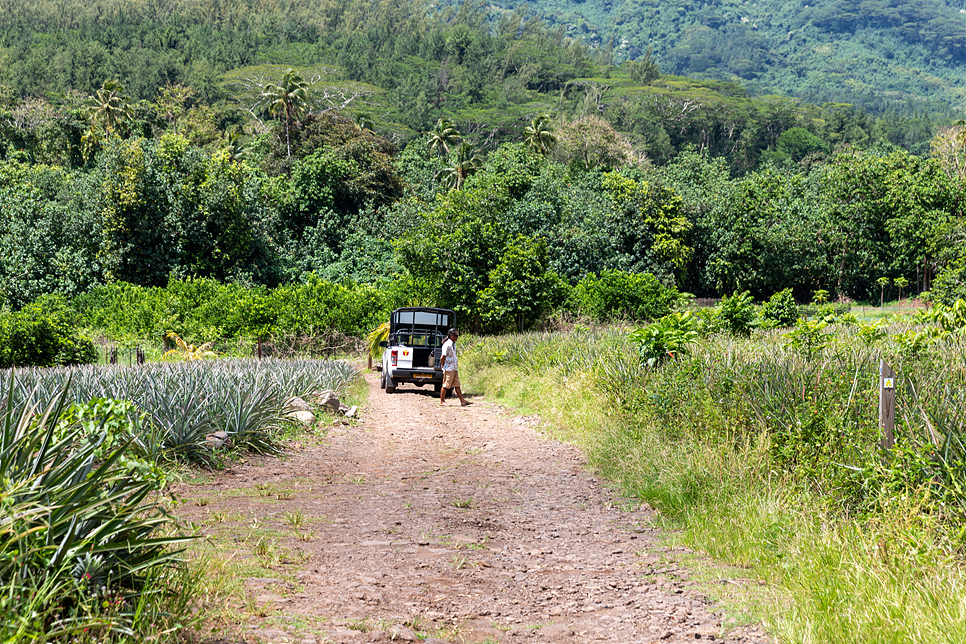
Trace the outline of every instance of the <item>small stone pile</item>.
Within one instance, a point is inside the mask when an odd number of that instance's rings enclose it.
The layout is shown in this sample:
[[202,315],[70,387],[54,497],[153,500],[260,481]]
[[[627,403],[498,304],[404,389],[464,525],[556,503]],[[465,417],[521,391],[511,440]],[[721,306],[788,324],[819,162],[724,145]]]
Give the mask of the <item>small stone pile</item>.
[[[317,406],[332,414],[349,418],[358,417],[358,406],[349,406],[342,404],[337,394],[332,390],[325,390],[320,392],[315,392],[312,396]],[[287,399],[285,403],[285,417],[296,421],[307,426],[313,426],[317,419],[309,403],[301,397],[294,396]],[[216,431],[206,435],[205,447],[211,450],[224,447],[229,447],[231,443],[230,435],[224,431]]]
[[[359,409],[355,406],[350,407],[341,403],[337,394],[332,390],[325,390],[320,392],[315,392],[312,396],[316,405],[324,411],[349,418],[356,417]],[[316,417],[308,403],[302,397],[291,397],[286,402],[286,416],[306,425],[311,425],[315,423]]]

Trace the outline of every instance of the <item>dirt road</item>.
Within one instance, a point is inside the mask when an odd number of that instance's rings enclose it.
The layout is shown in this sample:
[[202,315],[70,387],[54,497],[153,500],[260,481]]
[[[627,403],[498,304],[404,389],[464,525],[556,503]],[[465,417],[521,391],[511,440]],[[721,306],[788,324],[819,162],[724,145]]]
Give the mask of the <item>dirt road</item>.
[[201,525],[219,553],[234,564],[251,563],[245,584],[248,600],[230,609],[238,621],[219,637],[237,642],[356,643],[385,641],[476,642],[681,642],[699,639],[735,642],[767,642],[754,626],[723,632],[721,611],[689,579],[688,571],[666,562],[668,554],[658,541],[646,509],[627,509],[587,471],[580,452],[543,434],[536,419],[519,417],[478,397],[466,408],[454,402],[442,407],[432,392],[404,386],[391,396],[380,390],[376,377],[369,375],[370,397],[360,424],[332,426],[320,443],[295,452],[288,458],[252,461],[197,485],[180,485],[178,492],[188,501],[178,513]]

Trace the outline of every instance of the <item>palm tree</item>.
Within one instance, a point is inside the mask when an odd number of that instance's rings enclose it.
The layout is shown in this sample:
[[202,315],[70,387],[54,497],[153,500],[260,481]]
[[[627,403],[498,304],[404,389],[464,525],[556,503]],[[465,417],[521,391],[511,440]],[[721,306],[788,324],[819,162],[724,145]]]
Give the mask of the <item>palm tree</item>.
[[477,171],[481,165],[481,160],[477,151],[473,146],[464,142],[459,145],[456,151],[456,155],[451,166],[443,169],[438,174],[438,178],[442,180],[450,189],[460,190],[463,186],[466,179]]
[[458,144],[462,141],[462,136],[458,129],[451,123],[444,118],[440,118],[433,129],[429,133],[430,138],[427,146],[430,154],[436,153],[437,157],[450,154],[450,146]]
[[248,159],[252,150],[249,147],[249,140],[244,133],[236,128],[230,128],[225,131],[221,138],[221,144],[228,153],[229,159],[234,162],[239,162]]
[[908,278],[903,277],[898,277],[893,280],[895,285],[899,290],[899,303],[902,299],[902,292],[909,284]]
[[92,124],[101,128],[108,134],[114,133],[133,117],[134,112],[129,99],[123,92],[123,87],[117,80],[106,80],[101,88],[96,91],[94,96],[89,98],[84,111]]
[[94,96],[88,98],[83,109],[84,114],[89,121],[88,129],[82,136],[83,152],[84,158],[88,159],[105,137],[116,133],[133,117],[134,112],[129,99],[123,92],[123,87],[117,80],[106,80],[100,89],[96,90]]
[[295,71],[290,68],[285,72],[280,85],[270,84],[266,85],[261,96],[268,101],[268,110],[270,115],[280,118],[284,117],[286,132],[287,156],[291,157],[290,140],[290,128],[293,121],[298,122],[309,111],[311,104],[311,100],[308,83]]
[[549,115],[544,114],[536,117],[532,121],[524,130],[524,145],[536,153],[546,156],[552,151],[556,144],[556,139],[554,135]]

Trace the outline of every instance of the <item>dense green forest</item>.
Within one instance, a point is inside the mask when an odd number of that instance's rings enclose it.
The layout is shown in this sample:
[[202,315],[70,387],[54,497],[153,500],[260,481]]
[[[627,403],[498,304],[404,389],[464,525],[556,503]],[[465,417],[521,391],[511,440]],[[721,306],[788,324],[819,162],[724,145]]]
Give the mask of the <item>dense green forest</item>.
[[[809,299],[816,289],[866,301],[880,295],[879,279],[906,279],[909,293],[929,288],[946,300],[962,293],[956,270],[948,270],[932,285],[935,272],[963,264],[957,238],[961,229],[961,183],[947,160],[922,159],[899,149],[848,150],[799,165],[771,166],[733,178],[725,159],[691,149],[662,167],[643,162],[628,143],[599,116],[557,125],[536,119],[525,142],[503,144],[485,156],[459,140],[455,128],[437,129],[395,155],[392,144],[346,118],[330,112],[275,129],[258,164],[233,158],[231,149],[205,151],[172,131],[155,138],[107,136],[90,165],[79,168],[7,160],[0,167],[0,284],[6,305],[16,309],[49,292],[75,297],[99,285],[118,282],[161,287],[173,279],[209,278],[272,287],[311,278],[390,287],[413,301],[446,305],[491,330],[530,325],[567,298],[569,290],[587,277],[609,271],[653,274],[665,284],[703,296],[748,290],[759,299],[791,287],[799,299]],[[544,156],[533,133],[544,135]]]
[[535,0],[525,3],[518,0],[498,0],[495,4],[511,10],[526,4],[551,25],[564,27],[566,33],[611,52],[617,60],[640,59],[650,47],[663,71],[695,78],[743,82],[756,93],[781,93],[815,103],[846,102],[875,111],[894,109],[905,115],[927,109],[963,110],[966,81],[966,20],[962,3],[931,0],[872,0],[860,3],[843,0],[813,0],[806,3],[783,0],[761,0],[752,3],[733,0],[662,2],[658,0]]
[[[801,125],[832,145],[888,142],[922,155],[937,126],[961,115],[944,104],[920,103],[913,109],[890,98],[865,109],[848,104],[825,104],[831,97],[815,95],[813,105],[765,94],[737,76],[718,77],[670,63],[664,55],[615,66],[616,52],[577,40],[527,10],[500,12],[472,1],[451,9],[416,0],[216,2],[182,0],[162,6],[142,0],[60,1],[0,2],[0,106],[9,147],[31,151],[31,141],[40,137],[48,152],[33,159],[61,162],[64,155],[76,153],[83,126],[75,116],[88,97],[112,79],[120,82],[133,102],[136,132],[149,136],[175,119],[180,105],[209,109],[198,117],[213,135],[249,135],[265,124],[258,100],[266,84],[277,82],[288,67],[294,67],[309,84],[319,109],[346,110],[398,144],[430,129],[440,116],[452,121],[477,144],[490,145],[509,140],[536,115],[547,113],[572,117],[601,112],[648,157],[662,163],[688,144],[732,157],[736,172],[755,168],[785,129]],[[190,88],[191,96],[163,94],[164,88],[179,84]],[[775,87],[787,96],[801,95],[795,87]],[[888,97],[887,85],[876,86],[877,96]],[[689,74],[692,78],[660,75],[662,71]]]
[[961,295],[966,256],[960,249],[964,134],[944,116],[869,112],[851,105],[814,105],[776,96],[754,97],[739,83],[666,76],[649,56],[615,66],[608,52],[589,48],[523,11],[496,16],[480,4],[438,9],[416,2],[175,3],[163,9],[145,2],[8,2],[0,13],[4,92],[0,121],[0,297],[14,311],[50,292],[72,298],[114,282],[152,288],[199,277],[267,289],[315,280],[393,290],[393,303],[420,302],[451,306],[478,328],[494,330],[530,327],[601,275],[653,274],[663,285],[705,297],[746,290],[761,300],[789,287],[801,301],[824,289],[834,297],[870,300],[882,296],[884,279],[894,294],[927,291],[942,301]]

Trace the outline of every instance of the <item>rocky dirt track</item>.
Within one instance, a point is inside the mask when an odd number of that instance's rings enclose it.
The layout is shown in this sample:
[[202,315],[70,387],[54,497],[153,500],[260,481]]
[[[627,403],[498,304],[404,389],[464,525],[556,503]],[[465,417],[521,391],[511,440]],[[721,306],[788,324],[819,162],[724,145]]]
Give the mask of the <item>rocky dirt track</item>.
[[691,582],[687,571],[669,563],[645,509],[628,509],[589,473],[577,449],[546,437],[535,418],[521,418],[478,397],[466,408],[453,401],[442,407],[431,391],[407,386],[390,395],[378,389],[378,378],[369,374],[370,397],[359,424],[332,426],[322,441],[282,459],[268,459],[237,466],[205,483],[179,486],[178,493],[188,501],[178,514],[201,525],[227,559],[260,561],[274,574],[246,578],[247,608],[239,608],[232,641],[296,643],[406,641],[455,642],[677,642],[703,640],[762,643],[769,640],[754,626],[723,631],[723,613]]

